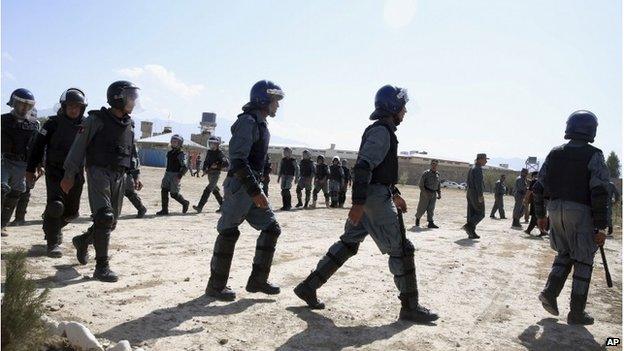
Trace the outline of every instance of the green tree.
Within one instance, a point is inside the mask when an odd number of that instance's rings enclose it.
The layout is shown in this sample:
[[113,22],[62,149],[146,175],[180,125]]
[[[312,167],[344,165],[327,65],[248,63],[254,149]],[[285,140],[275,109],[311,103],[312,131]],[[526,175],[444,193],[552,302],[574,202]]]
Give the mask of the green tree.
[[619,178],[620,176],[620,172],[621,166],[620,161],[618,157],[614,151],[611,151],[606,161],[606,164],[609,169],[611,178]]

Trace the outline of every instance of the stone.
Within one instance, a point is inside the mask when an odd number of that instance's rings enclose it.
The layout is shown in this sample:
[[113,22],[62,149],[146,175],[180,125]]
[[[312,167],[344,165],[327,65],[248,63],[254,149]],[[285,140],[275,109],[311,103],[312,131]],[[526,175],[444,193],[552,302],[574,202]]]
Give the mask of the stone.
[[122,340],[113,346],[107,349],[107,351],[132,351],[131,345],[130,345],[129,341],[125,340]]

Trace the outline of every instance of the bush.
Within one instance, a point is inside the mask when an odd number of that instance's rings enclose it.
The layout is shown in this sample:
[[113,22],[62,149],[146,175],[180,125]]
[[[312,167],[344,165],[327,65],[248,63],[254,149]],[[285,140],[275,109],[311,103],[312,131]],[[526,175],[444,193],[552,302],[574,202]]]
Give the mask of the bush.
[[27,278],[26,255],[24,251],[18,251],[7,254],[6,261],[6,277],[4,295],[1,307],[1,336],[2,340],[1,345],[3,350],[15,351],[28,350],[38,350],[44,343],[47,335],[41,319],[43,312],[43,306],[48,294],[48,289],[37,295],[35,283]]

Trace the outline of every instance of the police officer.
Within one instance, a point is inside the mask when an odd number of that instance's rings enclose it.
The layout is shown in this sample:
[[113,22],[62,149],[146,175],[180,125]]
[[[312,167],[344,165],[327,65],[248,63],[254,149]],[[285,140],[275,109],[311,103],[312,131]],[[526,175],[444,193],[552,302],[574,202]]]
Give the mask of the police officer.
[[269,191],[270,175],[273,171],[271,162],[270,155],[267,155],[261,178],[262,186],[263,193],[268,197],[269,195]]
[[400,293],[399,298],[402,305],[399,318],[419,323],[427,323],[435,320],[439,317],[419,304],[418,293],[414,261],[414,247],[406,237],[402,221],[402,215],[396,211],[407,212],[406,204],[395,185],[398,180],[398,159],[397,154],[398,142],[395,133],[397,127],[403,119],[406,112],[407,94],[403,88],[386,85],[379,90],[375,97],[375,109],[370,118],[376,121],[364,130],[355,166],[352,194],[352,205],[345,226],[345,230],[339,241],[332,245],[311,274],[294,289],[295,294],[304,301],[313,309],[322,309],[326,306],[317,298],[316,291],[351,257],[357,253],[360,244],[370,233],[382,253],[389,254],[389,268],[394,277],[394,281]]
[[322,191],[325,198],[325,203],[326,207],[329,207],[328,179],[329,175],[329,167],[325,163],[325,159],[323,155],[318,155],[315,173],[312,208],[316,208],[316,205],[319,191]]
[[608,230],[607,234],[608,236],[612,236],[613,232],[613,223],[612,219],[613,213],[613,208],[614,204],[620,201],[620,194],[617,188],[613,182],[609,182],[609,200],[608,205],[609,203],[608,210]]
[[[195,162],[195,174],[193,174],[197,177],[200,177],[200,169],[202,169],[201,155],[198,154],[196,157]],[[210,137],[209,139],[209,144],[210,142]]]
[[523,168],[520,175],[516,179],[514,187],[514,200],[515,200],[513,212],[513,220],[512,227],[515,228],[522,229],[522,225],[520,223],[520,219],[524,213],[524,198],[526,194],[527,190],[527,180],[528,170],[525,168]]
[[351,186],[352,182],[352,177],[350,168],[348,167],[348,163],[346,159],[342,159],[341,162],[344,175],[344,180],[342,184],[340,192],[339,191],[338,207],[343,208],[346,200],[346,193],[349,187]]
[[208,183],[203,192],[200,200],[197,206],[192,206],[199,214],[202,210],[212,192],[219,206],[216,212],[219,212],[223,201],[218,184],[219,178],[222,170],[227,168],[229,165],[227,158],[220,148],[220,139],[214,136],[211,136],[208,141],[209,146],[203,166],[203,175],[208,175]]
[[341,165],[339,156],[334,156],[330,168],[330,172],[328,185],[331,202],[330,207],[334,208],[338,207],[339,195],[342,185],[344,178],[344,172]]
[[169,195],[183,206],[182,212],[186,214],[190,203],[180,194],[181,180],[188,170],[188,167],[186,161],[186,155],[182,149],[184,139],[179,134],[174,134],[170,139],[171,149],[167,153],[167,164],[165,173],[161,183],[161,195],[162,209],[155,214],[161,216],[169,214],[168,203],[169,205]]
[[476,226],[485,217],[485,207],[483,194],[484,182],[482,168],[487,162],[487,155],[483,153],[478,153],[474,166],[471,167],[468,173],[467,180],[467,223],[462,227],[471,239],[476,239],[481,237],[476,232]]
[[287,211],[292,208],[290,188],[291,189],[293,182],[297,183],[299,176],[299,167],[295,158],[292,157],[292,149],[286,146],[283,150],[283,157],[279,166],[278,177],[277,181],[280,183],[282,200],[283,205],[281,209],[283,211]]
[[[296,192],[298,201],[296,205],[297,208],[301,207],[308,208],[308,206],[312,189],[312,184],[315,172],[315,165],[311,158],[310,150],[304,150],[302,153],[302,159],[299,163],[299,172],[300,176],[297,183]],[[302,190],[305,189],[305,205],[302,201]]]
[[[538,180],[534,187],[536,213],[540,229],[545,231],[550,218],[550,245],[557,253],[544,289],[538,297],[543,306],[550,314],[558,315],[557,298],[561,291],[570,272],[574,269],[569,312],[567,316],[568,324],[592,325],[594,320],[585,310],[593,267],[594,256],[597,249],[604,244],[605,238],[604,230],[607,226],[607,218],[609,173],[601,150],[591,145],[595,138],[598,124],[596,116],[589,111],[581,110],[571,114],[566,123],[565,137],[569,142],[551,150],[541,167]],[[551,197],[546,209],[544,202],[544,195]]]
[[[108,252],[111,233],[115,228],[123,204],[124,184],[127,170],[133,166],[132,158],[136,157],[134,139],[134,124],[130,116],[137,102],[139,88],[129,81],[115,81],[107,88],[107,101],[111,107],[89,112],[68,153],[64,163],[64,174],[61,184],[62,190],[68,195],[75,186],[76,174],[81,171],[86,156],[86,163],[89,200],[92,213],[93,224],[86,233],[74,237],[72,241],[76,249],[76,255],[79,262],[84,265],[88,259],[88,247],[90,243],[94,244],[96,264],[93,277],[103,282],[115,282],[119,277],[110,269]],[[142,189],[142,182],[137,178],[134,185],[137,190]]]
[[12,92],[7,105],[12,107],[12,111],[1,116],[1,184],[2,198],[1,231],[3,237],[8,235],[6,228],[20,198],[27,189],[25,178],[27,155],[34,139],[38,132],[39,124],[37,120],[28,118],[35,104],[34,95],[27,89],[21,88]]
[[127,170],[126,174],[124,195],[131,203],[135,208],[137,210],[137,214],[136,218],[143,218],[147,211],[146,207],[143,205],[142,200],[138,194],[137,190],[135,185],[140,175],[140,171],[138,153],[136,149],[136,143],[135,148],[134,155],[136,156],[132,158],[133,165]]
[[437,199],[441,199],[440,180],[440,176],[437,170],[438,160],[433,159],[430,164],[430,169],[426,170],[422,175],[419,182],[420,194],[415,223],[416,227],[420,227],[420,220],[425,211],[427,214],[428,228],[434,229],[439,228],[434,222],[433,218]]
[[[525,197],[525,204],[529,209],[530,216],[530,220],[529,224],[524,232],[530,236],[532,231],[537,225],[537,218],[535,210],[535,198],[534,191],[535,185],[538,181],[538,173],[540,172],[534,171],[536,172],[531,172],[530,176],[531,176]],[[547,235],[547,232],[540,230],[540,234],[537,236],[541,237]]]
[[494,192],[495,200],[494,205],[491,211],[490,218],[496,219],[495,215],[498,210],[500,219],[506,219],[505,215],[504,204],[504,195],[506,194],[507,190],[505,182],[506,178],[505,174],[501,174],[500,179],[496,181],[495,186]]
[[84,113],[88,103],[85,95],[79,88],[70,88],[63,92],[60,98],[60,107],[55,116],[51,116],[44,124],[34,140],[32,150],[28,158],[25,177],[28,185],[33,186],[37,180],[36,170],[41,165],[45,153],[46,205],[43,217],[43,229],[47,245],[47,256],[54,258],[62,258],[62,252],[59,245],[62,241],[62,228],[79,215],[80,198],[83,190],[84,176],[82,168],[77,172],[74,179],[75,185],[69,193],[65,194],[61,188],[60,184],[64,174],[63,165],[66,156],[79,130],[84,117]]
[[265,165],[270,137],[266,119],[269,116],[274,117],[284,94],[280,87],[271,81],[261,80],[253,85],[250,94],[250,102],[243,106],[243,113],[239,115],[231,128],[232,137],[229,142],[229,151],[230,166],[227,177],[224,182],[224,201],[220,218],[217,225],[218,235],[215,242],[211,264],[211,273],[206,289],[206,294],[219,300],[231,301],[235,299],[236,293],[226,285],[228,280],[235,245],[240,234],[238,227],[245,220],[255,229],[261,231],[257,241],[252,271],[246,286],[247,292],[262,292],[268,294],[279,294],[281,288],[268,282],[268,278],[278,237],[281,233],[280,227],[269,205],[268,200],[261,190],[260,181]]

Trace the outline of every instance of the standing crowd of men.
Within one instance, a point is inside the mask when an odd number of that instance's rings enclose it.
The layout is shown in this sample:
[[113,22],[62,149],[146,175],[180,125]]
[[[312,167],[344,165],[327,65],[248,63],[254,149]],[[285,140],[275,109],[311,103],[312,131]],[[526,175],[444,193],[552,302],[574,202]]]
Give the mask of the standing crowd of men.
[[[132,113],[139,97],[139,88],[129,81],[116,81],[107,88],[108,107],[86,112],[87,98],[79,88],[69,88],[61,94],[59,110],[40,127],[38,122],[28,117],[36,102],[33,94],[25,89],[14,90],[8,103],[12,111],[2,117],[2,236],[8,235],[6,228],[21,199],[26,199],[37,180],[45,174],[47,196],[43,227],[49,257],[61,258],[62,228],[77,217],[86,174],[92,225],[82,234],[72,238],[77,260],[84,265],[89,261],[89,245],[94,246],[96,263],[93,278],[106,282],[116,282],[119,276],[110,268],[109,247],[112,233],[117,225],[125,195],[137,210],[137,217],[142,218],[147,210],[137,192],[142,189]],[[309,150],[305,150],[298,163],[289,147],[284,148],[277,172],[284,211],[292,209],[291,187],[296,184],[297,208],[315,207],[321,190],[327,207],[340,208],[345,205],[347,189],[352,186],[352,202],[342,234],[320,259],[315,269],[295,287],[294,293],[312,309],[325,308],[316,291],[327,282],[347,260],[357,254],[360,243],[370,234],[382,254],[389,254],[388,266],[399,294],[400,310],[398,318],[418,323],[429,323],[438,319],[438,315],[420,304],[415,268],[414,246],[406,236],[403,216],[408,209],[398,187],[398,140],[395,132],[405,117],[408,95],[405,89],[386,84],[377,91],[370,125],[364,130],[355,165],[350,169],[347,161],[336,156],[327,165],[323,155],[318,155],[315,163]],[[564,135],[570,142],[552,149],[538,173],[522,170],[514,185],[514,205],[512,227],[521,228],[520,219],[528,205],[531,218],[527,234],[537,226],[541,236],[549,232],[551,246],[557,253],[545,287],[538,297],[547,312],[558,315],[557,298],[570,272],[574,269],[571,301],[568,322],[572,324],[591,324],[594,320],[585,311],[595,251],[604,244],[606,228],[612,234],[611,210],[612,198],[620,196],[609,178],[602,151],[590,145],[594,140],[598,124],[597,117],[588,111],[576,111],[568,118]],[[209,180],[194,210],[201,213],[211,194],[216,199],[220,212],[206,291],[207,295],[220,300],[233,301],[237,294],[228,285],[235,246],[240,235],[239,226],[245,221],[259,232],[250,274],[245,289],[250,293],[280,294],[280,287],[268,281],[277,243],[282,230],[268,202],[268,187],[271,165],[268,155],[270,135],[267,119],[275,116],[285,93],[277,84],[263,79],[252,86],[249,99],[232,126],[227,157],[219,148],[220,140],[211,137],[202,170]],[[161,209],[156,215],[169,215],[169,196],[180,204],[185,214],[191,203],[181,195],[181,181],[190,169],[183,147],[185,139],[176,134],[171,137],[171,148],[167,153],[166,169],[161,184]],[[467,220],[463,228],[471,239],[479,239],[476,228],[485,215],[483,166],[487,164],[487,154],[479,153],[467,176]],[[419,180],[420,196],[414,224],[419,228],[421,218],[426,212],[428,228],[437,229],[434,219],[436,201],[442,198],[438,160],[433,160]],[[501,175],[494,188],[495,202],[489,217],[504,219],[505,175]],[[222,170],[227,170],[222,196],[218,184]]]

